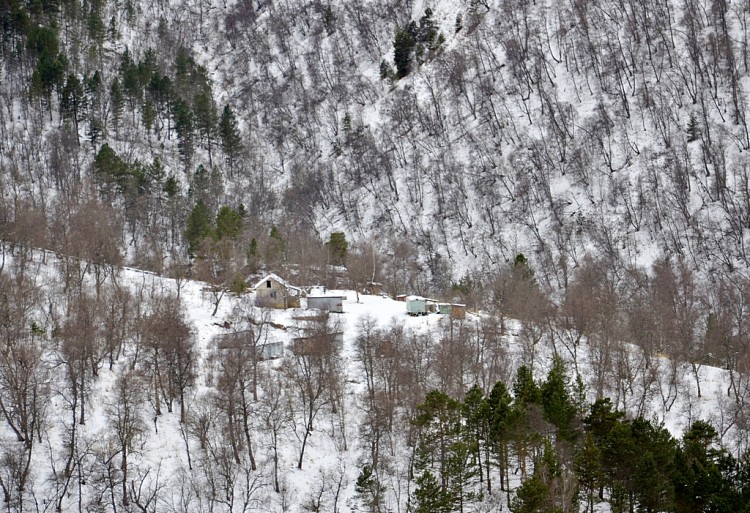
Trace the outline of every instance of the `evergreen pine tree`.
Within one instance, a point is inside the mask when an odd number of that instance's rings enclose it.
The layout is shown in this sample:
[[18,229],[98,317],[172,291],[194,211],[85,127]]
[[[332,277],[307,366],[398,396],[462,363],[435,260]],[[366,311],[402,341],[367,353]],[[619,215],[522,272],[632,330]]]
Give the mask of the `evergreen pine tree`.
[[490,408],[480,387],[476,384],[467,392],[462,406],[465,425],[463,432],[463,439],[467,445],[473,458],[477,463],[480,481],[485,482],[485,474],[482,466],[483,456],[485,456],[487,473],[486,477],[488,490],[491,494],[489,453]]
[[212,234],[211,214],[208,208],[202,201],[198,201],[188,217],[186,222],[185,239],[187,243],[189,256],[195,257],[201,245],[202,241]]
[[70,74],[67,78],[65,85],[62,90],[60,102],[61,114],[63,118],[67,118],[72,120],[74,124],[77,140],[80,145],[79,132],[79,124],[88,105],[88,99],[85,93],[83,85],[79,79],[74,75]]
[[256,238],[252,238],[248,246],[247,251],[247,262],[250,272],[253,273],[257,271],[258,267],[258,246]]
[[145,101],[142,110],[142,121],[147,133],[150,134],[153,128],[156,117],[156,111],[153,103],[150,99]]
[[454,511],[453,502],[447,494],[434,474],[429,470],[425,470],[415,480],[415,489],[412,498],[409,510],[415,513],[449,513]]
[[355,483],[355,493],[361,502],[369,513],[380,513],[381,511],[385,487],[381,485],[372,469],[369,465],[364,465]]
[[701,134],[700,128],[696,117],[695,113],[691,113],[689,121],[687,127],[687,142],[693,142],[699,139]]
[[576,450],[573,459],[573,469],[577,477],[586,506],[585,512],[594,512],[594,505],[597,493],[602,483],[603,478],[603,474],[601,466],[601,452],[593,436],[589,433],[584,440],[583,445]]
[[514,272],[518,275],[523,279],[529,281],[534,282],[534,272],[531,268],[529,264],[527,259],[523,253],[518,253],[514,260]]
[[138,66],[133,62],[127,49],[126,49],[121,58],[120,69],[120,73],[122,80],[122,91],[129,102],[134,121],[136,109],[143,97],[143,87],[140,81],[139,76]]
[[242,225],[242,218],[235,210],[228,206],[222,206],[216,216],[216,227],[214,231],[214,239],[219,240],[226,238],[234,240],[238,238]]
[[611,502],[613,509],[620,508],[629,508],[631,504],[632,492],[632,484],[640,449],[636,444],[633,438],[630,424],[626,422],[621,422],[614,425],[602,442],[602,459],[606,480],[606,484],[610,491],[613,501]]
[[159,158],[155,157],[151,164],[145,167],[144,171],[145,175],[145,179],[148,185],[150,195],[153,194],[159,199],[164,189],[164,183],[166,176],[166,172],[164,166]]
[[102,194],[112,201],[114,192],[123,193],[127,187],[127,183],[129,179],[129,171],[128,166],[107,143],[103,144],[94,160],[93,167],[95,180],[99,186]]
[[577,417],[577,408],[572,399],[569,390],[569,381],[564,362],[559,356],[555,355],[553,359],[553,364],[541,389],[542,406],[546,420],[555,426],[558,430],[558,437],[572,442],[575,437],[575,427],[574,422]]
[[174,119],[174,128],[177,134],[178,140],[178,148],[181,156],[182,156],[186,166],[189,166],[193,153],[194,117],[193,112],[185,102],[180,98],[175,98],[172,103],[172,112]]
[[737,466],[723,448],[716,446],[717,432],[707,421],[695,421],[685,433],[675,461],[675,485],[676,508],[677,513],[698,511],[727,512],[732,511],[739,499],[738,493],[722,475],[722,468],[729,470]]
[[102,45],[106,31],[105,25],[101,17],[100,9],[92,7],[87,17],[87,26],[89,38],[100,46]]
[[510,509],[513,513],[555,513],[554,510],[550,510],[547,506],[549,501],[549,487],[546,485],[538,474],[534,474],[528,479],[526,479],[516,491],[516,495],[509,505]]
[[461,436],[450,445],[444,472],[444,478],[447,483],[445,491],[446,500],[450,501],[453,506],[453,511],[465,511],[467,505],[482,495],[476,491],[476,478],[479,472],[480,462],[473,448],[475,441],[471,436],[465,437],[463,431]]
[[[166,114],[171,105],[172,93],[172,81],[167,75],[160,75],[157,71],[152,74],[150,81],[147,87],[149,97],[152,101],[156,112],[157,119],[161,120],[166,117],[169,122],[169,118]],[[171,137],[171,127],[169,124],[167,137]],[[161,124],[156,124],[157,131],[160,131]]]
[[145,52],[143,58],[139,63],[137,67],[138,71],[138,78],[141,89],[145,89],[150,83],[152,78],[158,71],[158,63],[156,53],[152,48],[148,48]]
[[174,198],[179,192],[179,185],[174,175],[170,175],[166,180],[162,191],[166,194],[168,198]]
[[[438,511],[450,511],[462,490],[456,490],[456,484],[462,482],[460,474],[462,464],[461,460],[468,450],[460,437],[462,416],[461,404],[443,392],[435,390],[427,394],[423,403],[417,406],[417,414],[412,423],[419,428],[417,452],[415,467],[420,476],[417,480],[418,487],[415,493],[415,500],[422,504],[430,504]],[[439,490],[433,490],[433,478],[439,481]],[[425,496],[420,500],[420,494]]]
[[119,79],[114,78],[110,87],[110,108],[115,128],[115,132],[117,133],[119,129],[119,125],[124,108],[124,103],[125,99]]
[[504,383],[497,381],[486,401],[489,419],[489,443],[491,451],[500,470],[500,490],[509,490],[509,444],[514,416],[512,405],[513,400]]
[[587,431],[593,435],[597,445],[601,447],[605,438],[614,427],[624,419],[624,413],[614,409],[611,399],[607,398],[597,399],[590,407],[590,412],[586,418],[584,418],[584,423]]
[[406,76],[410,73],[413,59],[413,53],[415,48],[417,28],[415,22],[411,21],[407,26],[397,28],[394,41],[394,61],[396,68],[396,73],[398,78],[402,78]]
[[330,235],[329,240],[326,244],[328,251],[330,264],[338,266],[344,266],[346,263],[346,258],[349,245],[343,232],[334,232]]
[[513,394],[516,402],[526,404],[536,404],[541,402],[541,393],[538,384],[534,381],[532,371],[525,365],[518,368],[513,385]]
[[521,468],[522,480],[527,474],[528,458],[539,441],[539,428],[538,421],[540,416],[541,402],[542,398],[540,388],[534,380],[531,370],[524,365],[517,370],[516,377],[513,384],[514,401],[512,412],[512,424],[513,428],[512,439]]
[[102,134],[104,129],[102,121],[97,117],[92,117],[89,122],[89,125],[86,134],[89,141],[94,148],[97,144],[99,139]]
[[67,59],[63,53],[59,51],[59,44],[56,30],[50,27],[30,25],[27,32],[27,45],[31,53],[37,57],[36,66],[32,74],[31,85],[31,94],[45,100],[48,108],[51,102],[52,91],[57,88],[58,92],[65,82],[65,71],[67,67]]
[[329,4],[325,9],[323,15],[323,24],[326,30],[327,35],[331,35],[335,32],[336,28],[336,22],[337,18],[331,6]]
[[677,449],[677,442],[663,425],[641,418],[636,418],[631,423],[631,430],[634,443],[638,451],[635,457],[635,469],[632,476],[632,490],[636,501],[648,511],[670,511],[674,506],[674,490],[672,484],[672,478],[674,470],[674,461]]
[[195,96],[193,103],[195,126],[200,136],[201,140],[205,142],[209,158],[209,165],[213,166],[212,155],[213,143],[217,129],[217,116],[215,107],[211,95],[210,88],[206,87]]
[[235,116],[229,105],[225,105],[220,118],[219,125],[219,133],[221,141],[222,149],[224,153],[230,173],[234,171],[236,162],[240,155],[242,150],[242,143],[237,121]]

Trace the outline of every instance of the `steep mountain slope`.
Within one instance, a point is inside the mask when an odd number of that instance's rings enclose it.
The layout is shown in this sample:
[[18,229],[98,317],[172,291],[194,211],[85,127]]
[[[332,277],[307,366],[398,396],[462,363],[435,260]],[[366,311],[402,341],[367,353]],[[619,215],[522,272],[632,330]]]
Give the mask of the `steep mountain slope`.
[[[541,482],[562,510],[574,507],[576,484],[591,502],[604,485],[606,507],[700,510],[706,505],[679,503],[720,492],[692,489],[706,476],[745,476],[750,362],[750,280],[746,240],[750,223],[747,110],[749,5],[721,0],[585,1],[337,1],[11,0],[0,5],[0,205],[2,340],[3,417],[1,485],[8,508],[128,510],[321,510],[347,501],[372,511],[461,509],[465,500],[488,511],[511,504]],[[258,369],[232,340],[217,350],[206,334],[217,334],[248,277],[271,270],[300,283],[417,293],[463,302],[487,314],[462,324],[400,319],[384,328],[363,313],[395,309],[393,301],[365,296],[353,324],[343,328],[251,311],[233,312],[277,342],[290,340],[284,329],[344,331],[344,353],[296,357]],[[599,404],[598,419],[585,417],[574,379],[579,376],[591,399],[612,398],[613,407]],[[667,420],[678,442],[655,421],[625,422],[613,409]],[[511,403],[518,417],[481,427],[476,409],[502,416]],[[51,248],[57,268],[44,270],[32,248]],[[601,474],[583,475],[579,452],[602,464]],[[749,488],[738,478],[723,489],[736,500]],[[120,272],[122,264],[155,271],[147,277]],[[323,469],[318,480],[300,468],[308,459]],[[643,487],[656,468],[666,472],[654,488]],[[713,410],[712,427],[692,422]],[[564,358],[569,374],[562,377],[553,356]],[[185,286],[183,304],[167,292]],[[724,458],[718,439],[740,460]],[[490,495],[491,476],[505,493]]]
[[[12,171],[3,179],[6,221],[24,216],[16,200],[27,200],[51,221],[55,202],[93,179],[125,216],[127,237],[141,259],[179,244],[187,213],[200,198],[215,212],[221,204],[244,206],[253,218],[251,231],[259,240],[272,224],[283,225],[290,239],[303,226],[322,238],[337,228],[359,243],[371,241],[382,251],[393,251],[397,241],[407,239],[425,278],[411,281],[440,289],[464,274],[529,253],[548,286],[565,286],[564,269],[576,266],[585,252],[608,258],[615,267],[651,263],[657,255],[681,255],[696,269],[730,271],[746,265],[745,230],[748,224],[746,156],[750,141],[746,127],[747,45],[746,8],[723,2],[575,2],[445,2],[433,4],[394,2],[167,2],[51,3],[44,11],[13,1],[4,13],[3,166]],[[229,105],[242,138],[237,146],[217,129],[224,105]],[[204,194],[198,166],[219,171],[212,190]],[[100,158],[100,166],[90,167],[105,142],[124,163]],[[39,22],[58,36],[48,49],[41,35],[29,30]],[[160,197],[166,176],[174,177],[169,209]]]

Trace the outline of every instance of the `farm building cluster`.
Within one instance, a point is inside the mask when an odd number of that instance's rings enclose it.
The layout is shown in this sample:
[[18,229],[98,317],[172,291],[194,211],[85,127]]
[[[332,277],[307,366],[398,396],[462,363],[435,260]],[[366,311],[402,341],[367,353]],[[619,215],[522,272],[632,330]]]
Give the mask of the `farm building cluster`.
[[[300,308],[302,296],[306,298],[306,308],[310,310],[318,310],[336,313],[344,313],[343,304],[347,297],[339,294],[311,293],[305,295],[301,288],[290,285],[287,281],[275,274],[271,273],[258,282],[253,289],[256,294],[255,304],[260,307],[284,309],[289,308]],[[403,295],[397,296],[397,300],[406,302],[406,314],[413,316],[427,315],[431,313],[449,315],[451,319],[464,319],[466,314],[466,304],[442,302],[437,300],[414,295]]]
[[414,295],[398,295],[397,300],[406,302],[406,311],[408,315],[415,316],[427,315],[432,313],[437,314],[449,315],[451,319],[461,320],[465,318],[466,312],[466,305],[459,303],[449,303]]
[[[258,307],[268,309],[305,309],[310,313],[294,313],[292,319],[296,322],[290,348],[296,355],[319,351],[322,346],[340,346],[343,342],[343,333],[340,329],[337,321],[333,321],[334,326],[332,330],[327,315],[344,313],[344,305],[348,298],[339,291],[328,293],[321,287],[313,287],[305,289],[293,285],[276,274],[272,273],[266,275],[251,288],[255,293],[254,305]],[[261,336],[262,330],[250,319],[250,324],[244,327],[234,326],[234,331],[220,335],[217,339],[217,349],[228,349],[249,348],[256,361],[283,357],[285,344],[283,340],[269,338],[268,332]],[[453,320],[465,319],[466,309],[465,304],[444,302],[420,296],[403,294],[395,298],[405,303],[405,313],[411,316],[422,316],[430,314],[444,315]],[[375,291],[380,292],[379,284],[371,283],[365,292],[371,294]],[[285,332],[288,327],[269,323],[273,327]],[[288,341],[288,334],[283,339]]]
[[260,307],[280,309],[301,308],[301,298],[305,296],[307,309],[322,310],[337,313],[343,313],[343,303],[347,296],[337,294],[305,294],[301,288],[292,285],[278,275],[271,273],[256,283],[252,290],[256,293],[255,305]]
[[[305,295],[301,288],[290,285],[287,281],[275,274],[271,273],[258,282],[253,289],[256,294],[255,305],[261,307],[287,309],[285,308],[299,308],[301,304],[300,298],[305,296],[307,309],[340,313],[344,312],[343,306],[346,295],[311,293]],[[437,300],[414,295],[407,295],[403,294],[395,298],[406,303],[406,314],[413,316],[427,315],[431,313],[449,315],[451,319],[464,319],[466,314],[466,304],[457,303],[441,302]],[[377,283],[372,283],[372,288],[380,289]]]

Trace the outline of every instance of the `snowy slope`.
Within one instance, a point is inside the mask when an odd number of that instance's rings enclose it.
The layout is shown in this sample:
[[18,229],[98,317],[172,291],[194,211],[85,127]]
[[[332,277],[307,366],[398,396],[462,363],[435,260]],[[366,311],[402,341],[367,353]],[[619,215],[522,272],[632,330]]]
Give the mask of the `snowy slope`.
[[[407,334],[427,334],[435,341],[446,334],[447,316],[436,314],[419,317],[406,316],[405,303],[385,297],[360,294],[351,290],[326,292],[345,295],[344,313],[335,315],[337,324],[345,334],[341,352],[345,402],[337,414],[324,407],[310,436],[302,470],[296,469],[301,439],[295,436],[294,423],[287,419],[278,434],[280,493],[272,491],[273,452],[268,427],[262,420],[264,388],[272,375],[282,375],[292,364],[291,341],[303,310],[270,310],[268,321],[274,324],[268,339],[285,341],[287,350],[285,358],[263,362],[260,402],[254,404],[252,435],[258,469],[242,475],[241,466],[233,467],[232,488],[221,493],[235,502],[221,506],[222,511],[304,511],[316,502],[326,511],[357,511],[354,486],[367,450],[359,432],[366,419],[362,409],[365,387],[362,366],[356,355],[355,341],[364,326],[385,328],[395,325],[402,326]],[[635,375],[623,388],[610,378],[605,392],[617,406],[631,414],[659,420],[677,437],[695,419],[708,419],[716,426],[728,448],[739,453],[748,445],[742,431],[735,428],[733,401],[727,396],[728,372],[707,366],[700,367],[702,397],[697,397],[694,377],[688,365],[673,366],[663,358],[655,358],[649,371],[638,365],[640,352],[631,347],[622,347],[615,357],[628,359]],[[188,438],[193,467],[190,471],[178,408],[155,417],[153,404],[145,401],[137,412],[146,428],[129,458],[131,496],[152,499],[150,510],[198,511],[206,506],[204,490],[225,483],[221,467],[210,467],[201,459],[204,452],[193,431]],[[105,365],[92,385],[87,423],[79,427],[79,447],[88,447],[91,452],[81,457],[85,469],[80,501],[109,510],[108,499],[96,498],[106,480],[103,473],[108,467],[116,485],[119,475],[119,454],[110,447],[113,442],[113,418],[106,413],[115,400],[115,377],[125,371],[131,361],[133,344],[129,343],[111,372]],[[237,319],[231,315],[236,307],[248,309],[254,295],[225,296],[215,317],[210,315],[213,306],[202,282],[186,281],[181,285],[180,296],[184,311],[195,336],[198,359],[198,379],[186,398],[191,419],[205,413],[217,386],[214,337],[225,332],[223,321]],[[51,402],[42,444],[35,446],[30,489],[39,501],[57,501],[50,461],[61,464],[69,409],[57,390],[63,390],[60,374],[53,371]],[[542,341],[532,350],[524,343],[523,324],[509,320],[502,343],[507,353],[508,376],[522,363],[531,366],[539,378],[547,371],[555,350],[574,365],[564,349]],[[392,482],[387,483],[388,502],[394,511],[404,510],[408,489],[405,440],[398,438],[393,443]],[[144,285],[161,293],[177,293],[176,281],[133,269],[122,269],[118,279],[121,287],[135,289]],[[589,399],[594,400],[595,356],[584,343],[577,358],[578,370],[586,383]],[[55,274],[56,257],[49,255],[44,265],[37,253],[34,260],[39,277],[50,280]],[[455,329],[476,327],[484,314],[469,313],[464,321],[454,324]],[[73,486],[61,500],[65,508],[74,508],[79,498]],[[5,451],[15,443],[6,425],[1,443]],[[290,400],[295,400],[295,389],[285,388],[283,394]],[[12,268],[13,258],[6,255],[6,269]],[[487,508],[500,507],[499,503],[487,502]],[[105,453],[111,455],[110,462],[100,459]],[[212,433],[219,441],[227,435]]]

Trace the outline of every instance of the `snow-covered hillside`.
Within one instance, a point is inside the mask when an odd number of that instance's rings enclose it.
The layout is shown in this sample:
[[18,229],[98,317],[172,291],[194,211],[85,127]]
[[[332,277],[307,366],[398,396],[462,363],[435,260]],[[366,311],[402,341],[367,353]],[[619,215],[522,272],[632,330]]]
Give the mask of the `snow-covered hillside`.
[[[74,301],[86,301],[86,294],[93,294],[94,274],[84,275],[83,296],[59,294],[62,261],[52,254],[34,252],[26,259],[5,254],[2,278],[4,315],[16,304],[16,318],[3,325],[5,336],[12,337],[2,361],[3,386],[8,387],[12,369],[27,385],[17,397],[9,387],[2,393],[6,419],[2,429],[3,487],[24,478],[22,493],[8,492],[9,510],[70,511],[305,511],[360,511],[368,507],[362,489],[355,486],[371,457],[373,412],[368,409],[369,380],[410,383],[392,407],[390,426],[379,441],[385,464],[379,471],[382,510],[405,511],[420,483],[412,480],[415,435],[409,424],[429,390],[443,390],[460,399],[475,384],[488,392],[498,379],[510,384],[522,364],[541,380],[550,371],[555,353],[563,357],[571,374],[580,373],[588,401],[596,400],[598,349],[582,342],[575,357],[552,338],[534,338],[530,324],[507,319],[501,324],[487,312],[471,312],[461,321],[436,313],[415,317],[407,316],[405,302],[350,290],[325,292],[344,296],[343,313],[317,318],[319,312],[302,309],[277,310],[254,307],[254,293],[224,296],[214,317],[214,296],[204,282],[177,281],[133,269],[115,269],[99,291],[104,313],[95,314],[88,333],[72,331],[82,316]],[[747,447],[743,418],[746,377],[704,365],[697,369],[702,395],[698,398],[695,375],[689,366],[654,357],[646,364],[644,351],[624,344],[608,355],[618,361],[603,375],[603,395],[612,398],[615,408],[664,424],[677,438],[697,420],[710,420],[731,452],[740,455]],[[165,353],[180,336],[180,315],[189,331],[192,378],[186,381],[182,397],[171,388],[172,358],[152,352],[163,335]],[[122,322],[122,345],[111,352],[108,310],[122,304],[109,295],[117,291],[138,300],[123,310],[134,322]],[[259,362],[257,372],[242,345],[279,343],[285,346],[284,356]],[[77,373],[71,344],[87,354],[84,365],[97,368],[77,390],[84,395],[76,402],[70,380]],[[343,343],[330,353],[294,340],[343,332]],[[180,290],[177,323],[160,327],[155,320]],[[16,367],[7,355],[18,355],[19,343],[38,350],[39,361]],[[483,511],[501,511],[511,497],[501,493],[473,502]],[[39,424],[30,428],[35,440],[19,441],[12,421],[25,418]],[[43,404],[15,402],[31,392],[44,398]],[[226,342],[230,333],[242,333],[240,346]],[[413,374],[388,377],[388,366]],[[741,405],[727,393],[733,387],[744,397]],[[368,350],[377,340],[387,343],[373,353]],[[31,457],[24,476],[20,457]],[[26,403],[26,417],[14,408]],[[153,366],[157,360],[163,365],[160,376]],[[253,397],[254,374],[257,378],[257,398]],[[85,406],[85,423],[78,423]],[[309,411],[314,419],[308,432]],[[306,395],[319,386],[319,394]]]
[[[711,490],[685,490],[686,482],[703,475],[742,476],[750,418],[746,413],[750,367],[750,175],[748,113],[750,5],[722,0],[614,0],[559,2],[551,0],[311,0],[9,0],[0,7],[0,392],[3,426],[0,484],[7,510],[150,511],[418,511],[523,509],[524,486],[543,485],[551,498],[544,507],[566,511],[603,494],[599,508],[692,511],[711,507],[683,502],[711,496]],[[316,317],[299,310],[273,311],[253,307],[253,294],[237,295],[267,270],[305,286],[346,287],[345,314]],[[402,303],[363,292],[375,288],[468,304],[471,315],[453,323],[443,315],[409,318]],[[735,497],[720,504],[750,503],[750,488],[737,480],[725,486]],[[656,475],[655,468],[670,474],[651,489],[631,476]],[[271,354],[286,346],[285,357],[258,362],[257,353]],[[647,420],[627,424],[613,410]],[[712,467],[714,474],[690,467],[698,461]],[[588,412],[587,401],[611,399]]]

